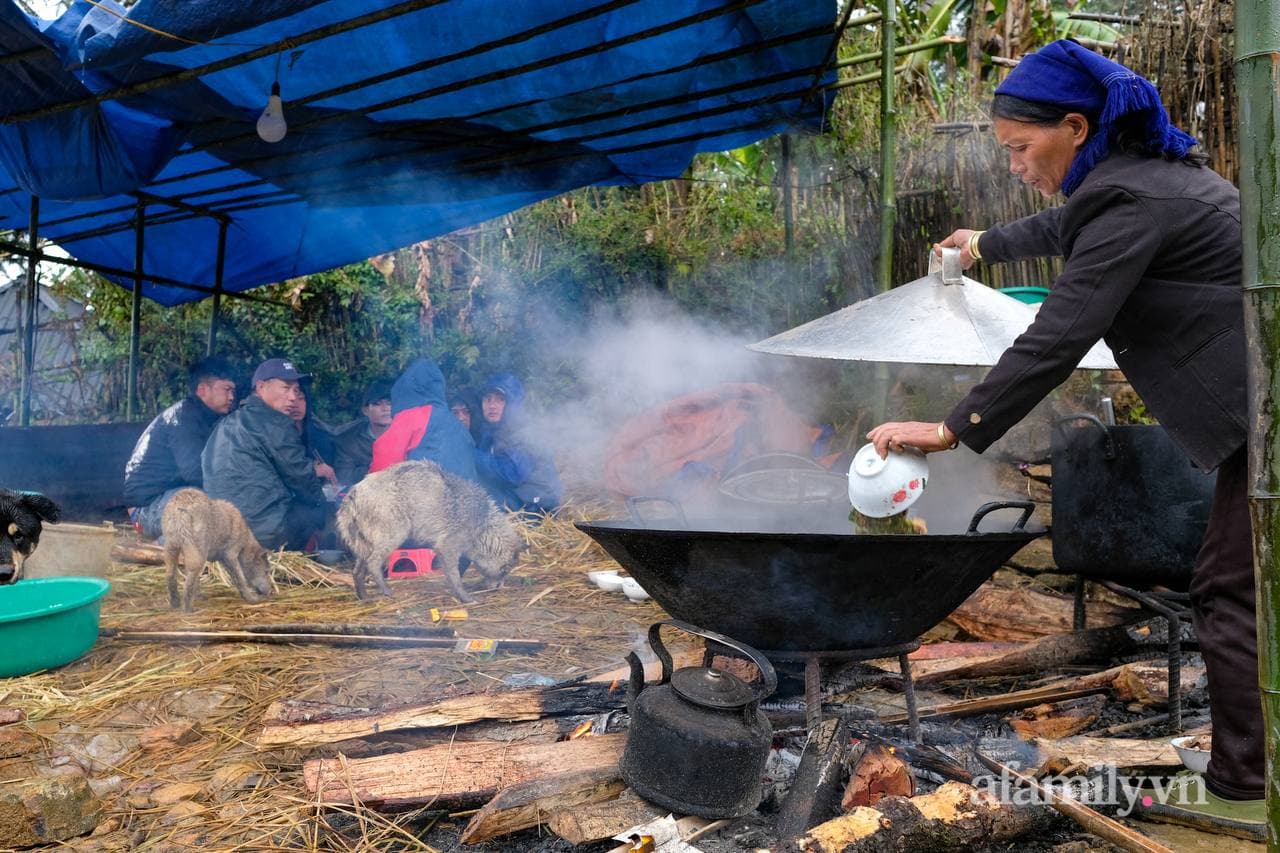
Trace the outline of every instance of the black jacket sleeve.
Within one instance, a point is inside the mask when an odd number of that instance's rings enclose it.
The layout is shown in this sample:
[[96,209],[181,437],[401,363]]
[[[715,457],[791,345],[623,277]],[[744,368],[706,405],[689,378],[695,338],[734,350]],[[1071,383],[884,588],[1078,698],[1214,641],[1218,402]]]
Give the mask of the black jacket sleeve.
[[[1031,326],[1010,346],[981,383],[973,388],[945,420],[948,427],[969,447],[980,453],[1030,412],[1032,408],[1067,377],[1090,347],[1109,330],[1117,314],[1161,248],[1162,232],[1141,201],[1121,188],[1106,186],[1076,193],[1069,208],[1058,214],[1064,235],[1070,235],[1071,244],[1062,247],[1069,259]],[[1040,216],[1017,221],[1027,227],[1004,229],[995,243],[1002,258],[1028,256],[1027,246],[1038,251],[1048,245],[1043,222],[1029,223]],[[1011,238],[1026,239],[1026,244],[1011,245]],[[981,248],[985,254],[988,243],[984,236]]]

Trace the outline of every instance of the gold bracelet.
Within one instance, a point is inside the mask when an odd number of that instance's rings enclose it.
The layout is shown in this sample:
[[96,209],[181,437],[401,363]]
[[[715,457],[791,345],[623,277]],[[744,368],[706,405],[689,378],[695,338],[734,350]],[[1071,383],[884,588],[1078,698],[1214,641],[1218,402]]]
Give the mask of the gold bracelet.
[[970,255],[974,260],[982,260],[982,256],[979,249],[979,238],[986,231],[974,231],[971,235],[967,242],[967,248]]
[[959,442],[958,439],[953,443],[949,443],[946,437],[945,428],[945,422],[938,424],[937,430],[937,434],[941,443],[946,449],[951,450],[957,447]]

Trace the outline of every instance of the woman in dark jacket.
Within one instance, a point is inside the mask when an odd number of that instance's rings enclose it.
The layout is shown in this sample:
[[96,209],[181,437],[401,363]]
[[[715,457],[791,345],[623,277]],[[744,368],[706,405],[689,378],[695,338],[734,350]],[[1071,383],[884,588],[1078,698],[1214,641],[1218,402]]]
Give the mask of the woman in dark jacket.
[[1237,190],[1188,151],[1196,141],[1172,125],[1154,87],[1145,79],[1071,41],[1057,41],[1024,58],[997,90],[993,106],[995,136],[1009,152],[1011,171],[1048,198],[1062,191],[1066,204],[986,231],[957,230],[939,245],[960,249],[963,265],[1061,254],[1066,263],[1032,325],[1010,347],[986,376],[941,423],[886,423],[867,434],[882,454],[910,446],[929,452],[949,449],[960,441],[981,453],[1068,376],[1081,357],[1100,337],[1111,347],[1122,370],[1149,409],[1200,469],[1218,472],[1216,499],[1191,586],[1195,627],[1207,667],[1214,732],[1209,772],[1178,787],[1172,808],[1161,802],[1151,807],[1177,819],[1188,811],[1207,812],[1263,826],[1264,738],[1258,675],[1251,527],[1247,505],[1247,407],[1239,198]]

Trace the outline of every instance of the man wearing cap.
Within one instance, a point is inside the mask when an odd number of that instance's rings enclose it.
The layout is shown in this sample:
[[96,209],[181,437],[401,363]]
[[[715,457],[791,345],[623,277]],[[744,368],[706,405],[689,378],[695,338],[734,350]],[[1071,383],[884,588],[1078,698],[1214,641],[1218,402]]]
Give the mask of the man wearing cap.
[[170,496],[183,487],[202,487],[201,454],[209,436],[220,419],[232,410],[235,400],[236,383],[230,365],[220,358],[208,357],[193,364],[188,371],[190,394],[158,415],[141,435],[125,468],[124,481],[124,498],[129,507],[130,518],[145,537],[160,539],[160,518]]
[[908,447],[937,452],[962,443],[981,453],[1065,378],[1099,337],[1107,342],[1130,383],[1193,465],[1217,475],[1214,503],[1189,590],[1196,633],[1206,667],[1213,728],[1211,757],[1206,773],[1179,778],[1165,797],[1145,799],[1136,811],[1199,826],[1215,825],[1258,838],[1266,829],[1264,723],[1260,696],[1251,526],[1248,505],[1248,410],[1242,281],[1241,216],[1238,190],[1207,167],[1207,157],[1191,151],[1197,140],[1172,125],[1154,85],[1132,71],[1070,40],[1059,40],[1023,58],[997,90],[992,105],[994,136],[1009,153],[1011,172],[1046,197],[1065,195],[1066,204],[984,231],[958,229],[939,244],[960,250],[963,265],[1060,255],[1066,263],[1034,321],[944,421],[884,423],[867,434],[882,455]]
[[322,531],[332,514],[314,464],[291,417],[302,394],[302,383],[311,377],[298,371],[289,359],[274,358],[260,363],[253,376],[253,392],[237,410],[218,423],[201,456],[205,491],[210,497],[227,500],[240,510],[259,543],[268,549],[303,550],[312,536]]
[[372,460],[374,443],[390,426],[392,419],[391,384],[385,380],[376,380],[368,386],[363,397],[362,417],[337,429],[335,433],[336,457],[334,466],[339,483],[345,486],[350,486],[360,481],[368,472]]

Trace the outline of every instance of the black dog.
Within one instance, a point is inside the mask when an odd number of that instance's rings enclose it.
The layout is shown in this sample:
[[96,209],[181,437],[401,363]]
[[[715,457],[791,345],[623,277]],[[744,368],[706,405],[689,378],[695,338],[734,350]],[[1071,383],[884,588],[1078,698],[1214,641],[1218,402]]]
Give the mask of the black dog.
[[0,584],[12,583],[21,579],[23,562],[37,547],[42,532],[43,522],[58,522],[60,515],[60,506],[44,495],[23,493],[0,489]]

